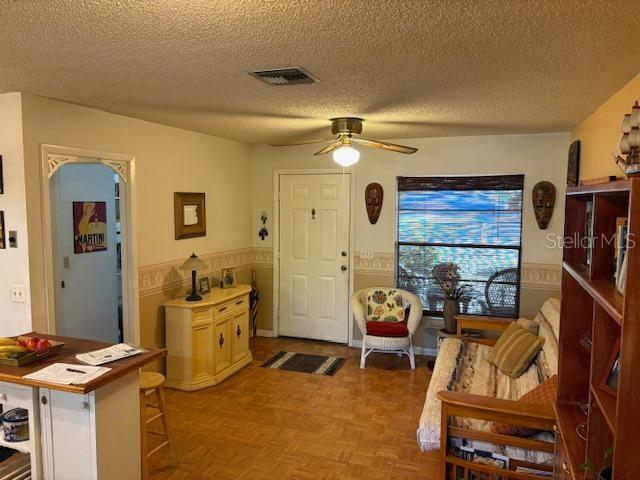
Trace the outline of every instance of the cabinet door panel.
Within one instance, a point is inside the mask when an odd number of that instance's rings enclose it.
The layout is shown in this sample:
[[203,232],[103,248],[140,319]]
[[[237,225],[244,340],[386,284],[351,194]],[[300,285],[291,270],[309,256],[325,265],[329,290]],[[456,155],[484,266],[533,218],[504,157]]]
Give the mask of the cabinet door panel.
[[192,365],[192,374],[193,380],[204,377],[209,376],[213,373],[211,364],[212,358],[212,339],[213,325],[210,323],[205,325],[194,326],[192,329],[192,346],[193,350]]
[[235,314],[232,319],[232,362],[235,362],[241,359],[247,354],[249,348],[248,341],[248,310],[244,310]]
[[229,367],[231,363],[231,338],[230,331],[232,323],[232,319],[231,317],[226,320],[217,324],[215,328],[215,333],[213,342],[215,353],[215,373],[218,373]]
[[41,397],[46,399],[41,408],[41,414],[43,429],[42,438],[45,464],[44,468],[45,478],[52,478],[70,480],[85,480],[96,479],[95,458],[92,451],[92,439],[90,402],[88,396],[48,389],[40,389]]

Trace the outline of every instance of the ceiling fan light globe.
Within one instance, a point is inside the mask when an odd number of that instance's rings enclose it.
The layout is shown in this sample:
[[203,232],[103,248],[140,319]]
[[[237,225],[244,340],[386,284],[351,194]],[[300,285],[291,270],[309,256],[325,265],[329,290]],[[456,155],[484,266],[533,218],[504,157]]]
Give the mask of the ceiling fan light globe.
[[333,152],[333,158],[335,162],[341,166],[346,168],[351,166],[355,164],[359,161],[360,156],[360,152],[356,149],[351,146],[346,145],[338,148]]

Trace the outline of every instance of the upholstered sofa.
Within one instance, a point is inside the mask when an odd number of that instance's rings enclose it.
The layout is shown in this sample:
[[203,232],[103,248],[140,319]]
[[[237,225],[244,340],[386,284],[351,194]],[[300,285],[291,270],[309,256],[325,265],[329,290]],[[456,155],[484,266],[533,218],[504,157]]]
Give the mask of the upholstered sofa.
[[[473,339],[464,336],[464,329],[492,330],[500,334],[514,320],[489,317],[475,317],[459,316],[458,336],[442,339],[432,376],[429,383],[424,406],[417,432],[418,444],[423,451],[442,449],[447,446],[447,433],[453,429],[457,441],[470,447],[495,452],[514,459],[539,464],[548,464],[553,460],[552,445],[537,442],[553,442],[553,434],[546,432],[539,433],[527,443],[514,438],[513,445],[499,445],[485,441],[476,432],[491,433],[493,421],[507,417],[526,424],[541,426],[541,430],[553,428],[553,413],[551,408],[525,405],[516,401],[558,372],[558,341],[560,302],[556,299],[549,299],[543,305],[534,320],[540,326],[538,335],[544,338],[544,345],[524,374],[515,379],[503,374],[486,360],[495,340]],[[469,416],[448,416],[446,412],[469,412]],[[525,449],[517,445],[539,446],[541,450]],[[462,439],[465,430],[469,432],[469,438]],[[448,425],[442,425],[443,417],[448,419]],[[489,435],[485,438],[497,438]]]

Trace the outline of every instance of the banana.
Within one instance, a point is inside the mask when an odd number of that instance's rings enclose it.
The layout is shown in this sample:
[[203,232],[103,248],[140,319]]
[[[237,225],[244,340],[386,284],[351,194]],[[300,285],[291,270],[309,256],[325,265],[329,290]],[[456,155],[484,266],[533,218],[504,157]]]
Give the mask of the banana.
[[14,340],[10,338],[0,338],[0,346],[15,346],[16,344],[15,340]]
[[19,353],[28,351],[26,348],[18,345],[2,345],[4,346],[0,346],[0,353],[9,353],[7,354],[15,353]]
[[5,359],[9,358],[9,355],[11,355],[7,352],[0,352],[0,359]]

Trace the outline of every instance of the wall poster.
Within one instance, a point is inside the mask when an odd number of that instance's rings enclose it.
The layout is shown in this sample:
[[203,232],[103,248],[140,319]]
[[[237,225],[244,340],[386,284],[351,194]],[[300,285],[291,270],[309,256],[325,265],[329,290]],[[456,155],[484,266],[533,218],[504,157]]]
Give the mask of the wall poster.
[[106,202],[73,202],[74,234],[74,254],[81,254],[107,250]]

